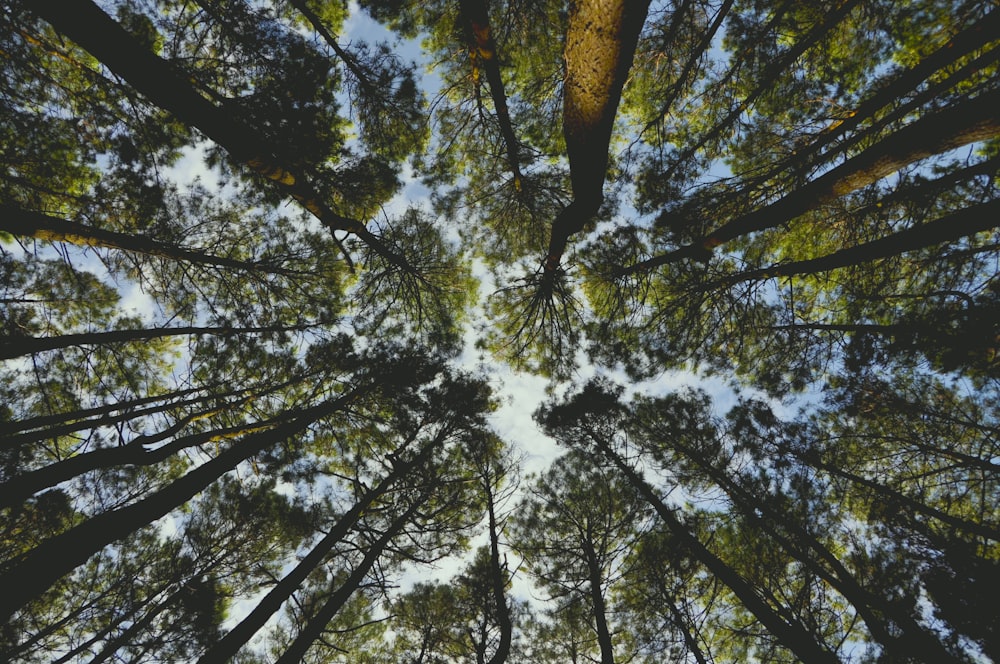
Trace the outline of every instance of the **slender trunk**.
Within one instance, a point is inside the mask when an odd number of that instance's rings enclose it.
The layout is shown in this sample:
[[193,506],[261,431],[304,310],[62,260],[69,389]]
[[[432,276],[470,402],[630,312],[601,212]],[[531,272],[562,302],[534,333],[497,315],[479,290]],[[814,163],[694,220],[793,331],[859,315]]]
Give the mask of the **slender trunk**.
[[899,491],[890,488],[878,482],[847,471],[837,465],[824,462],[817,455],[791,451],[796,458],[808,465],[871,490],[874,494],[888,503],[898,505],[937,520],[959,530],[995,541],[1000,543],[1000,530],[989,525],[972,522],[951,515],[916,500]]
[[[14,434],[24,431],[57,424],[82,420],[92,417],[99,418],[91,421],[89,425],[81,428],[94,428],[119,421],[111,418],[109,414],[118,411],[125,411],[152,403],[181,398],[219,385],[211,384],[206,386],[184,389],[164,394],[154,395],[139,398],[70,412],[44,415],[17,421],[4,423],[5,432],[0,433],[0,438],[10,438]],[[156,408],[163,410],[169,409],[173,404],[165,404]],[[150,412],[160,412],[158,409]]]
[[673,596],[667,602],[667,606],[674,623],[682,633],[685,645],[689,652],[693,654],[698,664],[709,664],[709,663],[689,625],[687,619],[676,605]]
[[[910,69],[894,74],[875,89],[874,93],[859,103],[847,116],[836,120],[816,135],[805,148],[771,166],[768,172],[754,177],[752,181],[756,183],[766,182],[780,174],[804,170],[810,164],[831,160],[834,155],[843,153],[866,138],[875,135],[890,123],[904,118],[929,100],[949,89],[976,69],[987,66],[1000,55],[1000,49],[994,49],[977,60],[957,69],[949,66],[992,41],[1000,26],[1000,12],[992,12],[986,18],[957,34],[943,46],[920,61]],[[945,67],[949,67],[949,75],[917,92],[913,92],[925,79]],[[835,149],[818,156],[824,148],[868,120],[872,122],[861,131],[837,141]],[[894,105],[890,112],[877,116],[877,112],[890,105]],[[907,100],[899,105],[901,99]]]
[[278,443],[300,433],[316,420],[343,408],[358,397],[362,391],[357,390],[349,394],[300,411],[296,419],[273,429],[248,435],[224,450],[214,458],[153,494],[127,506],[97,515],[61,534],[46,540],[9,563],[0,578],[0,586],[6,589],[0,599],[0,620],[6,621],[22,606],[43,593],[57,581],[107,546],[162,517],[185,503],[242,462]]
[[86,345],[97,345],[143,341],[171,336],[194,335],[228,336],[255,333],[284,332],[308,329],[310,325],[273,325],[271,326],[237,328],[227,327],[205,327],[189,326],[83,333],[61,335],[52,337],[6,337],[0,340],[0,359],[7,359],[57,349]]
[[831,254],[816,258],[773,265],[766,268],[745,271],[718,279],[706,285],[706,290],[725,288],[744,282],[772,278],[812,275],[847,267],[859,265],[956,240],[1000,226],[1000,199],[966,208],[930,222],[914,226],[872,241],[836,251]]
[[59,32],[73,40],[151,101],[183,122],[198,129],[230,154],[232,158],[272,182],[284,193],[294,199],[331,231],[338,230],[354,234],[387,261],[411,273],[416,272],[405,258],[396,254],[377,237],[372,234],[362,222],[339,215],[330,208],[316,189],[301,173],[294,172],[278,161],[275,150],[250,127],[224,109],[218,107],[204,97],[169,63],[148,50],[90,0],[35,0],[30,8]]
[[90,471],[125,465],[136,467],[150,466],[162,462],[182,450],[269,429],[295,416],[292,412],[273,418],[258,422],[191,434],[151,450],[146,447],[168,437],[185,426],[190,418],[181,421],[165,431],[155,435],[139,437],[125,445],[101,449],[71,457],[15,477],[0,485],[0,505],[13,505],[41,491]]
[[443,439],[440,435],[423,447],[411,460],[395,464],[391,473],[382,479],[377,486],[368,491],[352,508],[341,517],[335,525],[286,576],[282,578],[245,618],[198,659],[198,664],[211,664],[230,660],[264,625],[281,606],[301,585],[312,571],[320,565],[335,545],[344,539],[357,524],[371,505],[411,470],[428,458]]
[[[674,104],[686,86],[688,79],[710,48],[715,36],[722,25],[733,5],[736,0],[725,0],[716,13],[712,23],[703,35],[699,43],[691,52],[675,82],[671,85],[661,106],[658,116],[653,120],[647,123],[642,132],[644,134],[657,125],[672,111]],[[672,32],[676,35],[677,27],[672,23]],[[683,16],[681,13],[675,22],[679,22]],[[673,43],[668,38],[665,43]],[[684,3],[686,8],[688,3]]]
[[744,577],[709,550],[677,517],[636,470],[631,467],[603,441],[595,440],[602,453],[623,473],[628,480],[651,505],[671,532],[693,557],[703,564],[713,576],[728,587],[740,601],[780,643],[804,662],[836,664],[839,660],[835,654],[816,641],[806,629],[796,621],[788,622],[765,602],[754,588]]
[[[936,662],[960,662],[935,638],[917,623],[908,612],[899,610],[884,599],[863,588],[854,575],[850,573],[838,558],[811,533],[794,519],[774,511],[766,501],[754,496],[721,469],[715,467],[696,451],[675,442],[674,446],[703,470],[730,498],[734,506],[749,520],[768,532],[787,552],[805,565],[820,578],[828,583],[853,605],[868,628],[871,635],[891,656],[909,657],[924,656]],[[892,637],[879,614],[892,619],[903,633],[901,637]],[[812,551],[830,567],[825,569],[802,546]],[[779,529],[787,529],[792,538],[782,535]]]
[[733,108],[729,112],[723,119],[702,136],[692,145],[687,147],[676,159],[676,165],[664,172],[663,177],[668,180],[673,178],[676,170],[686,162],[708,143],[717,139],[730,129],[735,122],[765,93],[771,90],[774,82],[782,72],[792,65],[802,54],[815,45],[837,26],[858,5],[860,0],[842,0],[837,8],[826,13],[822,22],[814,26],[796,43],[767,65],[761,75],[761,83]]
[[117,249],[145,255],[222,268],[243,270],[248,272],[303,276],[307,273],[277,267],[261,262],[250,262],[214,255],[145,237],[110,231],[89,226],[0,203],[0,232],[52,242],[65,242],[81,246]]
[[501,136],[504,142],[509,167],[513,177],[516,191],[521,191],[521,174],[517,140],[512,123],[509,111],[497,53],[485,0],[459,0],[459,5],[466,31],[466,37],[474,67],[482,66],[485,72]]
[[[11,436],[4,441],[5,445],[15,446],[50,439],[84,430],[94,429],[177,409],[215,402],[221,399],[242,395],[248,395],[229,403],[224,407],[232,407],[278,391],[287,387],[301,382],[320,372],[310,371],[249,395],[252,390],[258,389],[259,385],[217,393],[213,393],[191,399],[160,404],[149,408],[140,408],[144,404],[184,396],[216,387],[217,383],[154,397],[150,397],[112,404],[96,408],[34,419],[48,421],[60,421],[53,418],[59,418],[70,423]],[[19,430],[34,428],[45,422],[33,423],[19,427]],[[99,417],[89,420],[84,418],[97,414]],[[109,415],[116,410],[122,411],[116,415]],[[138,406],[139,410],[129,410]]]
[[848,161],[765,207],[732,220],[699,241],[621,269],[617,274],[625,275],[649,271],[657,267],[689,258],[707,260],[713,248],[732,239],[784,224],[807,212],[818,208],[842,196],[871,184],[919,160],[996,136],[1000,131],[1000,118],[995,109],[1000,106],[1000,90],[994,90],[946,109],[929,114],[897,131]]
[[323,606],[309,621],[275,664],[297,664],[303,661],[305,653],[314,642],[321,637],[328,624],[359,587],[361,583],[381,556],[386,546],[398,534],[409,519],[418,510],[426,496],[421,501],[416,501],[411,505],[389,525],[385,532],[370,546],[363,559],[331,596]]
[[586,539],[581,543],[588,570],[588,580],[589,592],[597,636],[601,652],[601,664],[614,664],[614,655],[612,639],[607,619],[605,602],[603,592],[603,575],[591,542]]
[[132,643],[134,636],[151,625],[154,620],[177,600],[183,591],[183,587],[173,593],[139,619],[133,620],[129,627],[115,638],[106,643],[101,650],[88,664],[102,664],[115,655],[122,646]]
[[500,562],[498,524],[495,511],[494,496],[489,484],[489,478],[485,478],[487,495],[487,502],[489,526],[491,574],[492,589],[497,612],[497,619],[500,629],[500,638],[496,650],[487,664],[504,664],[509,656],[512,643],[513,628],[509,605],[506,600],[505,587],[507,582],[505,569]]

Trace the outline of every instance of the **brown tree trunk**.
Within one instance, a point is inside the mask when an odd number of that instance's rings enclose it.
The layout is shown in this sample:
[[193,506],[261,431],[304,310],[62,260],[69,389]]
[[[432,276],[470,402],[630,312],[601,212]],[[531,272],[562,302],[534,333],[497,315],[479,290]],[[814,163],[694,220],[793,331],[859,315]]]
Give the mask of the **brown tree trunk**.
[[587,221],[596,214],[603,200],[603,189],[609,156],[610,139],[623,87],[632,63],[640,32],[648,10],[649,0],[575,0],[570,6],[564,53],[566,72],[564,87],[563,122],[574,199],[572,203],[559,214],[553,224],[548,254],[543,264],[546,275],[552,277],[559,265],[569,237],[583,229]]

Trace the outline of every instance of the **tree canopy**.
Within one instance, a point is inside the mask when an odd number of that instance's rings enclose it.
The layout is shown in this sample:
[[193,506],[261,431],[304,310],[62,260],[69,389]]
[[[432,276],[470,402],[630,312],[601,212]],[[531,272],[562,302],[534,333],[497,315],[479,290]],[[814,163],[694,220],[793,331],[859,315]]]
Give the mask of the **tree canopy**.
[[[535,0],[4,0],[0,13],[0,661],[21,662],[381,663],[1000,662],[995,602],[1000,586],[1000,11],[992,0]],[[501,373],[540,375],[550,386],[531,412],[506,410]],[[559,455],[528,474],[529,442],[501,434],[531,428],[558,443]]]

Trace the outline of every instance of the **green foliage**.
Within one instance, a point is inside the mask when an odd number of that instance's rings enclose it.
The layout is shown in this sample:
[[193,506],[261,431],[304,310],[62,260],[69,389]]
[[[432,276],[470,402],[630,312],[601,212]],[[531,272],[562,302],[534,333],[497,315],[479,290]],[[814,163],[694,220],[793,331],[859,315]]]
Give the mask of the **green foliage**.
[[[1000,18],[994,2],[698,0],[652,3],[642,29],[582,23],[588,3],[461,0],[367,0],[360,5],[386,36],[359,35],[350,3],[330,0],[7,1],[0,21],[0,352],[0,525],[0,659],[5,661],[468,662],[968,662],[1000,657],[993,607],[1000,566],[997,227],[998,194]],[[493,426],[522,434],[521,421],[503,421],[488,379],[465,371],[474,346],[488,375],[501,365],[550,379],[534,420],[566,453],[519,485],[519,440],[502,441]],[[634,382],[684,368],[721,377],[743,395],[628,385],[597,377],[622,369]],[[624,90],[564,96],[594,71],[620,65]],[[583,113],[607,118],[612,134],[578,128]],[[449,579],[433,568],[461,558]],[[601,21],[626,6],[601,4]]]

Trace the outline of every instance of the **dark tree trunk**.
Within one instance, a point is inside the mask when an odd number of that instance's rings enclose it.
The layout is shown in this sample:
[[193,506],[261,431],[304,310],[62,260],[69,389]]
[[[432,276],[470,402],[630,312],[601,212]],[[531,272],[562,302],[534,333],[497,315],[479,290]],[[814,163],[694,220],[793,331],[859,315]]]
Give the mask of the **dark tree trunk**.
[[839,662],[837,656],[815,640],[811,634],[799,623],[787,621],[762,599],[752,585],[735,570],[715,555],[683,525],[671,509],[659,497],[649,484],[605,443],[599,440],[595,440],[604,455],[625,475],[628,480],[651,505],[671,532],[693,557],[703,564],[715,578],[730,588],[740,601],[780,643],[804,662],[834,664]]
[[244,334],[294,331],[308,329],[309,325],[273,325],[271,326],[236,328],[224,327],[199,327],[193,326],[111,331],[60,335],[53,337],[6,337],[0,340],[0,359],[7,359],[52,350],[85,345],[98,345],[142,341],[172,336],[195,335],[228,336]]
[[381,480],[378,485],[369,491],[347,512],[338,520],[336,524],[285,577],[280,580],[243,620],[198,659],[198,664],[211,664],[230,660],[256,633],[281,606],[301,585],[312,571],[320,565],[335,545],[344,539],[357,524],[371,505],[414,468],[428,458],[442,440],[438,437],[426,445],[410,460],[396,464],[391,473]]
[[369,547],[363,559],[331,596],[319,611],[308,622],[292,643],[275,663],[278,664],[297,664],[304,661],[304,656],[309,647],[321,637],[327,625],[356,591],[366,576],[381,556],[386,546],[402,529],[420,506],[422,502],[418,501],[411,505],[389,525],[385,532]]
[[827,256],[775,265],[764,268],[737,273],[714,281],[706,286],[707,290],[729,287],[738,283],[770,278],[812,275],[846,267],[859,265],[956,240],[1000,226],[1000,200],[994,200],[957,211],[942,218],[926,223],[920,224],[869,242],[839,250]]
[[614,655],[612,639],[607,619],[605,602],[603,592],[603,584],[602,571],[592,544],[589,540],[582,541],[582,547],[588,570],[588,579],[589,593],[598,641],[601,652],[601,664],[614,664]]
[[932,113],[902,128],[848,161],[765,207],[732,220],[697,242],[621,269],[618,274],[623,275],[649,271],[657,267],[689,258],[706,260],[713,248],[732,239],[784,224],[807,212],[818,208],[844,195],[873,183],[919,160],[996,136],[1000,131],[1000,115],[995,111],[1000,105],[1000,90],[995,90],[943,110]]
[[293,172],[275,156],[278,152],[246,125],[202,96],[170,64],[145,48],[90,0],[38,0],[31,5],[31,9],[61,33],[77,43],[155,104],[190,126],[198,129],[224,149],[237,161],[274,183],[283,192],[294,199],[329,229],[352,233],[390,263],[410,272],[415,271],[405,258],[396,254],[367,228],[362,222],[339,215],[326,204],[313,185],[300,173]]
[[22,606],[43,593],[57,581],[107,546],[162,517],[185,503],[242,462],[274,445],[299,433],[318,419],[343,408],[357,397],[360,392],[356,391],[337,399],[331,400],[299,412],[293,421],[270,430],[249,435],[227,448],[214,458],[153,494],[130,505],[97,515],[61,534],[51,538],[7,564],[0,578],[0,586],[6,590],[0,598],[0,620],[6,621]]
[[70,243],[80,246],[109,248],[178,261],[264,274],[303,275],[307,273],[272,266],[265,263],[244,261],[213,255],[145,237],[110,231],[81,224],[4,204],[0,206],[0,230],[18,236],[30,237],[39,240]]
[[485,73],[502,139],[504,143],[509,167],[513,177],[516,190],[520,192],[522,175],[520,168],[519,146],[508,109],[507,98],[500,70],[498,56],[485,0],[458,0],[466,31],[466,37],[474,67],[482,67]]

